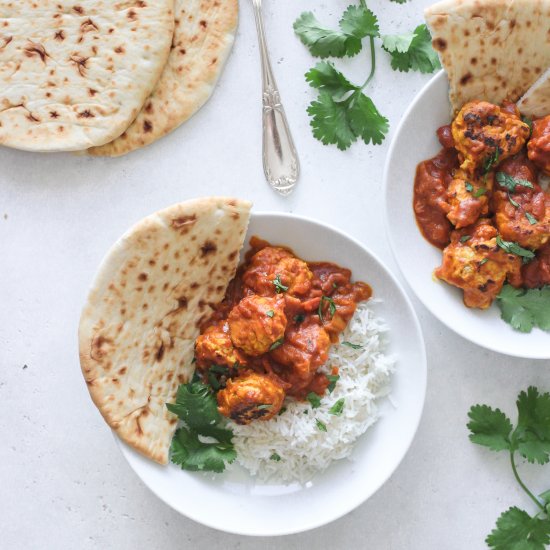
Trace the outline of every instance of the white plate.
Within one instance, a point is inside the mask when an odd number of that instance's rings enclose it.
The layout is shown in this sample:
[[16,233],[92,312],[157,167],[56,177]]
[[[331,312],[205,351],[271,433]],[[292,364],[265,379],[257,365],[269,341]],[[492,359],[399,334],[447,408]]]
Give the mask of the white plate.
[[438,319],[461,336],[485,348],[516,357],[550,359],[550,334],[537,329],[528,334],[517,332],[500,318],[500,311],[496,304],[484,311],[464,307],[462,299],[462,291],[445,283],[433,279],[432,272],[441,262],[441,251],[427,242],[417,227],[413,210],[413,185],[417,163],[434,156],[441,148],[435,133],[437,128],[450,122],[451,108],[448,99],[448,85],[446,75],[442,70],[424,87],[407,110],[396,132],[387,157],[384,179],[385,189],[385,219],[392,251],[405,278],[416,295]]
[[234,467],[230,473],[212,475],[183,471],[173,464],[163,468],[144,458],[117,439],[124,455],[140,479],[160,498],[174,509],[194,520],[214,528],[237,534],[264,536],[296,533],[320,526],[336,519],[349,512],[373,495],[392,474],[406,453],[413,439],[421,416],[425,395],[427,370],[424,343],[419,323],[408,299],[400,285],[376,257],[357,242],[334,229],[304,218],[284,214],[265,213],[252,215],[246,243],[254,234],[275,244],[287,245],[306,260],[323,260],[335,262],[352,270],[354,279],[367,281],[373,288],[375,296],[383,301],[376,307],[377,313],[386,320],[390,327],[391,346],[388,351],[399,356],[393,377],[391,399],[395,407],[387,399],[379,402],[383,417],[359,439],[350,460],[342,460],[335,463],[324,473],[315,478],[308,489],[299,485],[258,484],[242,469]]

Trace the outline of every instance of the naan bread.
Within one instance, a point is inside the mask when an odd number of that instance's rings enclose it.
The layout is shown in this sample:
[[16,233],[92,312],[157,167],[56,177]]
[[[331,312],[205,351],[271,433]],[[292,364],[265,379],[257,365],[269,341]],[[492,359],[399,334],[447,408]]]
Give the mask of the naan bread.
[[149,144],[171,132],[197,112],[210,97],[232,47],[238,19],[238,0],[176,0],[176,25],[170,57],[156,88],[133,123],[118,139],[102,147],[89,150],[90,155],[107,156],[119,156]]
[[167,410],[165,403],[174,401],[178,385],[189,380],[193,372],[194,339],[199,335],[199,326],[223,298],[228,284],[235,274],[249,219],[251,204],[247,201],[213,197],[181,203],[147,217],[132,228],[114,245],[102,263],[81,316],[79,331],[80,363],[91,397],[106,421],[123,440],[148,457],[162,464],[167,463],[171,441],[178,418]]
[[444,0],[426,9],[425,18],[432,34],[434,48],[438,51],[450,82],[450,100],[454,110],[459,110],[467,101],[479,99],[499,104],[506,99],[516,102],[550,65],[550,0]]
[[517,105],[521,113],[532,118],[539,118],[550,114],[550,67],[524,95],[519,101]]
[[80,150],[111,141],[122,133],[136,116],[154,87],[167,60],[174,27],[174,0],[0,0],[0,144],[30,151],[63,151]]

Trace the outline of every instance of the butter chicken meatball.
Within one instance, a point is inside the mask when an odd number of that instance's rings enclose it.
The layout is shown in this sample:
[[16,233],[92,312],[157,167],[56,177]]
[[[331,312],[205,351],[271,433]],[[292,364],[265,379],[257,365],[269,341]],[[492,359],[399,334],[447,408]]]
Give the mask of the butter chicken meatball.
[[291,252],[279,247],[265,247],[257,252],[252,258],[249,266],[243,275],[243,282],[246,290],[250,293],[254,293],[263,296],[271,296],[284,292],[292,296],[302,296],[310,292],[313,275],[305,262],[297,258]]
[[280,383],[270,376],[250,372],[233,379],[229,379],[225,388],[219,391],[217,395],[218,407],[219,412],[239,424],[248,424],[254,420],[268,420],[275,416],[280,410],[285,397],[285,391]]
[[484,174],[492,166],[520,151],[530,134],[529,126],[521,121],[519,111],[509,105],[505,108],[483,101],[473,101],[464,105],[452,123],[452,133],[461,164],[461,168],[469,174]]
[[[495,222],[500,234],[504,240],[517,242],[520,246],[533,249],[538,249],[550,239],[550,195],[544,192],[537,183],[536,171],[531,162],[523,155],[517,155],[503,163],[499,169],[501,173],[512,177],[502,180],[503,186],[497,182],[493,196],[493,206],[495,213]],[[503,178],[502,174],[498,174],[497,178]]]
[[284,337],[287,321],[284,310],[285,301],[282,295],[271,297],[264,297],[257,295],[251,295],[242,299],[231,311],[228,317],[229,333],[233,344],[251,356],[258,356],[268,352],[274,343]]
[[529,159],[537,165],[546,175],[550,176],[550,115],[533,122],[532,133],[531,137],[527,145]]
[[536,258],[522,267],[522,286],[529,288],[540,288],[546,285],[550,285],[550,241],[536,252]]
[[305,398],[303,391],[313,379],[318,368],[328,361],[328,353],[331,343],[329,335],[320,325],[313,321],[310,321],[289,327],[282,345],[271,352],[271,357],[278,363],[286,368],[277,374],[293,387],[287,393],[299,398]]
[[211,326],[202,334],[196,339],[195,348],[195,355],[198,369],[209,368],[212,364],[225,366],[232,368],[237,364],[242,365],[246,365],[246,359],[242,353],[236,349],[229,335],[229,328],[227,322],[221,322]]
[[492,188],[493,179],[492,174],[480,182],[473,178],[468,176],[464,171],[458,170],[448,187],[447,192],[447,198],[450,208],[446,218],[458,229],[474,224],[481,216],[487,215],[488,211],[488,199],[489,193]]
[[489,307],[499,292],[507,279],[514,284],[520,280],[521,261],[519,256],[507,253],[498,246],[496,240],[498,233],[488,220],[480,220],[475,227],[460,231],[454,231],[451,236],[451,243],[443,250],[443,261],[441,266],[435,270],[434,275],[438,278],[464,291],[464,303],[467,307],[485,309]]

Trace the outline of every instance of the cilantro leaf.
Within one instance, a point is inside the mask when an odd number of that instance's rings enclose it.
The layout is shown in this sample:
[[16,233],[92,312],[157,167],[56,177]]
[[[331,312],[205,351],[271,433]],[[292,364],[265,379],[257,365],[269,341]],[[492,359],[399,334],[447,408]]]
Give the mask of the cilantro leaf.
[[305,76],[308,83],[313,87],[327,92],[336,100],[342,99],[348,92],[357,90],[359,88],[349,81],[341,72],[337,71],[331,63],[327,62],[319,62],[316,66],[309,71]]
[[524,212],[524,214],[527,219],[531,225],[534,225],[538,223],[538,221],[532,214],[528,212]]
[[490,548],[497,550],[544,550],[546,544],[550,543],[550,521],[528,516],[526,512],[516,507],[512,507],[502,514],[497,521],[496,527],[487,538],[486,542]]
[[214,443],[206,443],[200,440],[197,434],[187,428],[181,427],[176,432],[172,441],[171,450],[171,458],[172,462],[179,465],[183,470],[198,471],[209,471],[220,473],[224,471],[225,467],[225,463],[232,463],[236,457],[236,453],[232,445],[224,442]]
[[277,274],[275,278],[271,281],[275,287],[275,288],[277,294],[288,291],[289,287],[282,284],[279,273]]
[[[178,429],[173,438],[171,448],[171,459],[173,463],[180,465],[182,469],[194,471],[200,470],[205,471],[222,472],[225,468],[225,462],[232,463],[236,456],[232,442],[233,432],[222,425],[222,417],[217,408],[217,401],[209,387],[200,382],[193,382],[180,385],[177,392],[175,404],[166,403],[167,408],[185,422],[186,426]],[[200,437],[212,439],[208,441],[201,440]]]
[[497,302],[500,309],[502,319],[508,323],[515,329],[521,332],[530,332],[535,326],[546,331],[550,331],[550,286],[546,286],[540,289],[517,289],[506,283],[497,297]]
[[378,20],[375,14],[370,10],[362,6],[350,5],[344,13],[340,22],[340,27],[343,32],[361,39],[370,36],[375,37],[379,36],[379,31]]
[[307,396],[307,400],[311,403],[312,408],[319,408],[321,404],[321,399],[319,395],[317,393],[313,392],[309,392]]
[[504,172],[496,172],[496,179],[499,185],[504,188],[511,192],[515,192],[517,186],[521,186],[533,189],[534,187],[532,183],[527,180],[523,179],[515,178]]
[[498,451],[510,449],[511,445],[509,436],[512,431],[512,424],[505,414],[498,409],[495,410],[485,405],[476,405],[471,408],[468,414],[470,421],[467,426],[471,433],[469,437],[472,442],[489,448],[494,451]]
[[170,412],[175,414],[189,426],[193,430],[201,431],[221,422],[222,418],[218,410],[216,400],[209,388],[204,384],[200,382],[196,382],[188,384],[183,384],[178,387],[175,404],[166,403],[166,406]]
[[280,455],[276,453],[273,453],[270,457],[270,459],[274,461],[279,462],[281,459]]
[[535,254],[530,250],[521,247],[518,243],[510,241],[505,241],[497,234],[496,241],[497,245],[505,251],[505,252],[517,255],[525,259],[530,260],[534,258]]
[[540,464],[545,464],[550,462],[550,393],[539,394],[538,390],[534,387],[529,387],[527,392],[524,391],[519,394],[517,402],[518,414],[518,424],[514,434],[514,439],[517,443],[518,449],[521,455],[531,463],[536,462]]
[[383,43],[382,47],[392,56],[391,65],[394,70],[398,70],[402,72],[407,72],[413,70],[423,73],[431,73],[442,67],[438,56],[431,44],[432,40],[429,30],[424,23],[415,28],[414,33],[407,33],[400,35],[391,35],[383,37]]
[[357,139],[350,125],[348,118],[348,112],[347,101],[336,102],[330,93],[323,91],[319,95],[317,101],[313,101],[308,108],[307,112],[312,118],[310,123],[313,129],[313,135],[325,145],[334,144],[341,150],[349,148],[353,142]]
[[335,402],[328,412],[333,415],[337,416],[341,416],[344,408],[345,400],[344,398],[341,398]]
[[284,336],[272,343],[268,351],[272,351],[278,348],[283,345],[284,341]]
[[315,420],[316,426],[319,430],[320,431],[327,432],[327,428],[326,426],[321,420],[317,419]]
[[329,384],[327,388],[329,393],[332,393],[335,388],[337,382],[340,378],[340,376],[338,375],[327,375],[327,379],[329,380]]
[[385,137],[389,129],[388,119],[381,115],[374,104],[371,99],[361,92],[356,92],[349,111],[350,125],[353,131],[357,136],[362,138],[365,143],[381,144]]
[[360,349],[364,349],[362,345],[354,344],[348,341],[342,341],[341,344],[356,350]]
[[303,12],[293,24],[294,31],[313,56],[322,58],[335,57],[353,56],[360,52],[362,48],[361,38],[352,34],[341,31],[328,29],[320,24],[312,12]]

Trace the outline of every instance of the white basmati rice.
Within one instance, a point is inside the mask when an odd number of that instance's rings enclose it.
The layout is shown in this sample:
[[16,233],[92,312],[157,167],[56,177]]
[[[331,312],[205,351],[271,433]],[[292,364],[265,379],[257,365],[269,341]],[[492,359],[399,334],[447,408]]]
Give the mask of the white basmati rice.
[[[327,468],[332,461],[348,457],[352,451],[355,442],[378,418],[376,399],[389,393],[390,376],[394,369],[395,359],[384,354],[387,345],[386,336],[388,329],[384,322],[373,314],[370,301],[359,304],[355,314],[339,340],[362,346],[359,350],[342,344],[331,346],[327,369],[338,365],[340,377],[332,393],[328,393],[322,398],[320,408],[313,409],[309,402],[299,402],[289,399],[284,403],[288,410],[268,421],[257,421],[245,426],[232,424],[237,461],[261,481],[290,482],[297,481],[304,484],[317,473]],[[346,399],[341,417],[330,414],[329,409],[341,398]],[[317,427],[316,420],[326,424],[327,432],[322,431]],[[278,455],[280,460],[273,460]]]

